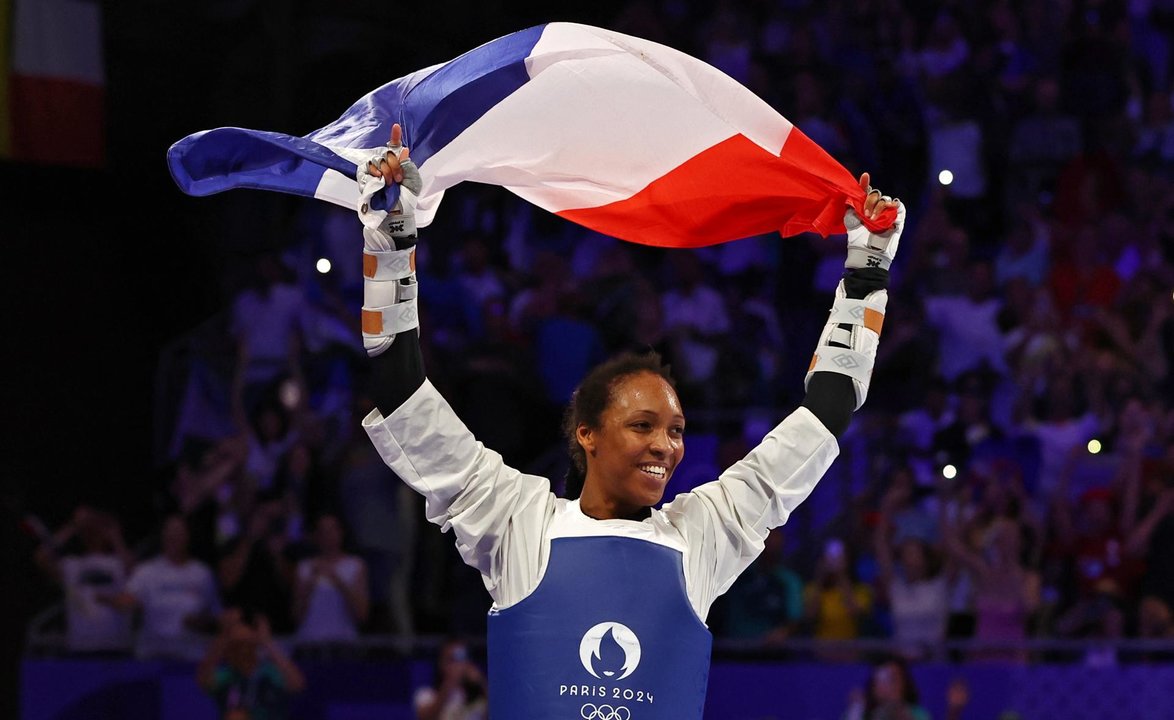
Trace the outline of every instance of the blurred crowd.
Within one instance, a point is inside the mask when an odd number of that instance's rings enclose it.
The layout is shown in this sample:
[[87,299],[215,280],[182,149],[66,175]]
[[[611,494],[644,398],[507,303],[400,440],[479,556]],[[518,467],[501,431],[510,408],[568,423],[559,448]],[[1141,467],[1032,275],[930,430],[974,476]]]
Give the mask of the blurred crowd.
[[[1174,638],[1174,252],[1174,94],[1171,82],[1174,5],[1169,0],[934,3],[911,0],[717,2],[632,0],[609,26],[667,44],[707,60],[751,88],[850,169],[905,200],[909,213],[870,396],[844,443],[846,456],[831,475],[836,512],[786,543],[783,529],[710,615],[716,635],[784,647],[789,639],[893,638],[911,659],[941,656],[941,640],[973,638],[970,660],[1026,660],[1014,642],[1031,638],[1103,638],[1085,661],[1103,665],[1151,658],[1118,654],[1113,640]],[[172,654],[215,633],[226,607],[266,621],[264,633],[343,645],[367,633],[478,633],[489,599],[443,535],[424,522],[423,504],[385,468],[358,423],[372,407],[358,325],[362,291],[359,225],[352,212],[305,201],[266,250],[242,264],[224,312],[180,339],[160,361],[158,535],[129,550],[111,509],[81,508],[55,531],[44,529],[37,562],[64,587],[70,649]],[[762,236],[694,251],[666,251],[618,242],[570,225],[494,188],[476,186],[451,191],[432,226],[422,230],[418,261],[422,337],[428,374],[478,438],[515,466],[560,482],[568,464],[558,432],[562,409],[585,370],[618,350],[657,349],[671,361],[689,421],[686,464],[668,494],[716,477],[802,399],[803,378],[844,260],[844,238]]]

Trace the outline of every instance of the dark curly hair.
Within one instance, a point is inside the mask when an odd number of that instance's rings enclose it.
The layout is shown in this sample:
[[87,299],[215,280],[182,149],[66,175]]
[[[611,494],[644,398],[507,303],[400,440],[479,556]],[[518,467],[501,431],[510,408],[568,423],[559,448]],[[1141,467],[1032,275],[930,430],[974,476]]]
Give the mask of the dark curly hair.
[[638,374],[649,373],[659,376],[675,389],[675,382],[671,374],[671,369],[655,351],[644,353],[625,352],[595,367],[581,382],[574,392],[564,415],[563,430],[571,463],[566,477],[564,495],[568,499],[577,499],[581,495],[586,476],[586,453],[577,441],[576,432],[580,423],[592,428],[599,428],[603,414],[612,401],[612,394],[619,381]]

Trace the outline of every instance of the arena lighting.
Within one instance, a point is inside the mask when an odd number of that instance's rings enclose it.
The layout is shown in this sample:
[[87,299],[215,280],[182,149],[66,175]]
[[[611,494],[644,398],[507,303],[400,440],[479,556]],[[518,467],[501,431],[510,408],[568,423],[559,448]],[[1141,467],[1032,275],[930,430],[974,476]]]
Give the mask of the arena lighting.
[[1088,452],[1095,455],[1100,453],[1102,449],[1102,444],[1100,440],[1094,438],[1089,441],[1087,445]]
[[330,262],[327,258],[320,258],[316,263],[316,268],[319,273],[325,274],[331,271],[332,266]]
[[301,400],[301,390],[295,381],[287,380],[279,385],[278,394],[279,400],[286,409],[291,410],[297,407]]
[[957,475],[957,468],[951,464],[946,464],[942,469],[942,474],[945,479],[950,480],[954,479]]
[[938,180],[941,185],[946,186],[950,185],[953,181],[954,177],[953,173],[947,169],[941,170],[938,175]]

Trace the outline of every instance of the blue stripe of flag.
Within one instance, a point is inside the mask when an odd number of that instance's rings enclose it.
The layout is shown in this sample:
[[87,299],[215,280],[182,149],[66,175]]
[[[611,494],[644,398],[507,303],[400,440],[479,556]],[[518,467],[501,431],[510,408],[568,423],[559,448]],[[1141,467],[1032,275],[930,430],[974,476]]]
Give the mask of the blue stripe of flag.
[[[237,188],[267,189],[312,197],[327,167],[353,178],[358,167],[323,146],[371,148],[387,143],[393,122],[402,124],[413,159],[420,166],[502,100],[529,81],[524,63],[545,30],[544,24],[499,38],[436,68],[423,70],[393,81],[358,100],[338,120],[302,138],[283,134],[237,128],[221,128],[194,134],[176,143],[168,152],[168,161],[174,180],[185,193],[202,196]],[[394,186],[372,200],[376,208],[385,209],[395,202],[399,190]]]

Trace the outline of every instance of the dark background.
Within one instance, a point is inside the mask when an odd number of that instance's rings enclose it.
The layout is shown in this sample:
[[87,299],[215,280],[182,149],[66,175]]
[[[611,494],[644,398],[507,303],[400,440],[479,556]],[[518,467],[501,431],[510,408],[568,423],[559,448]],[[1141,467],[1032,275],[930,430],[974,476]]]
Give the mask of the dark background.
[[152,504],[159,472],[152,454],[155,378],[163,348],[226,306],[230,268],[259,248],[281,244],[282,220],[293,203],[310,201],[266,193],[242,193],[195,199],[182,194],[170,178],[165,161],[167,147],[190,133],[224,125],[305,134],[334,120],[357,98],[389,80],[452,57],[491,39],[539,23],[558,20],[607,23],[619,2],[546,3],[438,2],[403,4],[370,0],[217,0],[188,4],[151,0],[103,2],[106,72],[107,163],[102,169],[49,167],[0,162],[0,285],[3,289],[4,371],[0,401],[4,450],[0,454],[0,510],[5,536],[0,541],[0,690],[0,717],[16,716],[18,657],[27,620],[54,598],[53,588],[31,566],[32,539],[11,522],[32,512],[55,528],[79,502],[118,511],[130,542],[148,533],[155,523]]

